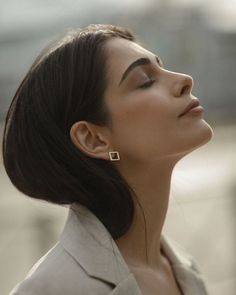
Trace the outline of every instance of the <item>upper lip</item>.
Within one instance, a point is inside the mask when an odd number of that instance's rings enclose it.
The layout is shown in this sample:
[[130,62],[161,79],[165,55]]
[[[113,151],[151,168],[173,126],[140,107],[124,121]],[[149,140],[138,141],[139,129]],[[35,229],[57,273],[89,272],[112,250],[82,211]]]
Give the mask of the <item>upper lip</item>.
[[199,106],[200,104],[199,100],[197,99],[192,99],[185,109],[184,110],[179,116],[180,117],[187,113],[189,111],[193,108]]

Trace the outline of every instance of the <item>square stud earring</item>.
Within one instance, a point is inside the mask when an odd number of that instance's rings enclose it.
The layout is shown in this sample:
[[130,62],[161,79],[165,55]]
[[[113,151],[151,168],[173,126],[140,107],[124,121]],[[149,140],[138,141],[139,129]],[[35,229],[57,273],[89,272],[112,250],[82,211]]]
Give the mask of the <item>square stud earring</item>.
[[116,151],[111,151],[113,152],[109,152],[109,156],[111,161],[119,161],[120,159],[119,153]]

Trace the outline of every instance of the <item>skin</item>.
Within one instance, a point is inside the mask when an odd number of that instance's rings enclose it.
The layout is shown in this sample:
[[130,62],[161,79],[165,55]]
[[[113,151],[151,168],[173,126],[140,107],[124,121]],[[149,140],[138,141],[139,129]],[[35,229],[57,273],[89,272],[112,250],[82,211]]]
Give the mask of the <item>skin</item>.
[[[97,126],[85,121],[76,122],[71,129],[71,139],[77,147],[89,156],[109,160],[108,151],[119,151],[120,161],[112,162],[134,190],[142,208],[136,203],[134,220],[128,232],[116,241],[118,247],[131,270],[135,276],[143,294],[168,294],[172,295],[181,294],[176,282],[169,262],[161,250],[160,240],[168,206],[172,172],[177,162],[187,154],[209,141],[212,136],[212,129],[203,118],[203,112],[179,117],[194,96],[192,94],[193,80],[190,76],[170,71],[164,68],[153,53],[133,42],[119,38],[114,38],[107,41],[106,47],[108,71],[107,80],[107,88],[105,94],[105,102],[111,114],[112,120],[112,126],[108,127]],[[144,64],[133,68],[120,84],[122,76],[131,63],[140,58],[146,58],[150,59],[150,64]]]

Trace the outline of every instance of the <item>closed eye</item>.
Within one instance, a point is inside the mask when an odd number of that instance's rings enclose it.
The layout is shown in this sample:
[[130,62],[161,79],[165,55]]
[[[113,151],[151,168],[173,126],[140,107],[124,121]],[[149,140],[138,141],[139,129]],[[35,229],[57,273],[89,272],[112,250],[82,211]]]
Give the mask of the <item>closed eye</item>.
[[156,80],[152,79],[149,80],[143,84],[138,87],[138,88],[145,89],[151,87]]

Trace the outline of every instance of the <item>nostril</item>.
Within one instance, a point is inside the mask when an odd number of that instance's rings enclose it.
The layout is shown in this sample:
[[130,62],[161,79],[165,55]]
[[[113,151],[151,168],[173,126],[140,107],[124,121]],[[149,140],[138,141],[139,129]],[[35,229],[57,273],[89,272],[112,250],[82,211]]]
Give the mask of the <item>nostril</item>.
[[174,89],[173,87],[173,92],[176,97],[179,97],[185,95],[190,95],[193,87],[193,81],[192,77],[184,74],[178,74],[178,76],[174,83],[176,83]]
[[182,87],[180,95],[183,95],[190,92],[191,88],[191,86],[190,85],[186,85]]

